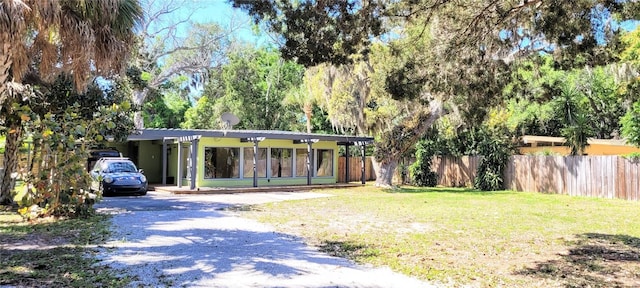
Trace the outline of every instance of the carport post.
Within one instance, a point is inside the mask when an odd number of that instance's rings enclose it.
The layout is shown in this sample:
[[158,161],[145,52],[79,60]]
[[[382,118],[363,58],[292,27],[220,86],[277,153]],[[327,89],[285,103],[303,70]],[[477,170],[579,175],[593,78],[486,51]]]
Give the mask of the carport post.
[[307,144],[307,161],[306,165],[307,171],[307,185],[311,185],[312,183],[312,167],[311,167],[313,162],[312,143],[312,141],[308,141]]
[[163,139],[162,146],[162,185],[166,185],[167,183],[167,146],[166,139]]
[[258,187],[257,167],[257,161],[258,145],[259,141],[257,137],[253,139],[254,146],[253,149],[253,187]]
[[191,171],[190,176],[191,174],[190,181],[190,189],[193,190],[196,188],[197,172],[197,165],[198,167],[197,159],[198,149],[199,137],[195,137],[191,142]]
[[366,144],[364,141],[361,146],[361,155],[362,159],[361,164],[361,182],[362,184],[366,184],[365,173],[366,168],[365,167],[366,155],[365,157]]
[[350,170],[349,162],[350,150],[349,151],[350,145],[351,144],[347,143],[345,145],[345,167],[345,183],[349,183],[350,181]]
[[180,188],[181,188],[182,178],[182,168],[181,170],[182,162],[182,145],[180,139],[178,139],[177,142],[177,174],[176,178],[177,182],[177,187]]

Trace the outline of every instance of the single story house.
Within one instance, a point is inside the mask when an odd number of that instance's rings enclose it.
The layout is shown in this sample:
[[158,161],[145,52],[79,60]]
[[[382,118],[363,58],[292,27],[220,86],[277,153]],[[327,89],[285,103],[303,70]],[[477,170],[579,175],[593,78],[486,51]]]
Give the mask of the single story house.
[[[566,143],[565,138],[561,137],[538,136],[526,135],[521,138],[522,143],[518,149],[521,154],[526,154],[547,153],[563,155],[569,155],[571,149]],[[632,153],[640,153],[640,149],[627,143],[625,139],[599,139],[589,138],[585,150],[585,155],[624,155]]]
[[[366,145],[373,143],[373,137],[365,137],[264,130],[209,130],[187,129],[140,129],[128,136],[127,143],[112,145],[144,170],[149,182],[166,185],[189,186],[192,190],[201,187],[254,187],[272,185],[304,185],[337,183],[338,175],[338,146],[360,146],[363,159]],[[361,172],[364,178],[364,165]]]

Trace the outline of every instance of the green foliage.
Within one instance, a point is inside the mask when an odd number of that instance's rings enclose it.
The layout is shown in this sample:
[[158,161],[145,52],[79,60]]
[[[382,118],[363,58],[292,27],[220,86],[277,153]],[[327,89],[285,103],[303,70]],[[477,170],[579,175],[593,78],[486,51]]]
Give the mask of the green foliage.
[[306,67],[314,66],[321,63],[330,62],[336,64],[345,64],[351,62],[351,56],[355,54],[367,54],[370,43],[370,37],[379,35],[383,32],[381,15],[383,7],[381,1],[339,0],[317,1],[306,0],[300,1],[280,1],[276,0],[262,1],[249,1],[233,0],[233,6],[244,10],[253,17],[256,23],[263,22],[272,31],[283,36],[285,40],[280,49],[284,58],[290,60],[295,60]]
[[434,154],[431,148],[431,141],[427,140],[422,140],[416,144],[416,160],[409,168],[414,185],[421,187],[436,187],[438,174],[432,171],[431,170],[432,158]]
[[[89,178],[86,165],[89,148],[103,145],[109,140],[122,141],[128,137],[133,127],[131,116],[131,104],[127,100],[130,90],[128,84],[119,80],[115,81],[109,90],[104,92],[98,89],[89,89],[86,94],[77,94],[71,91],[72,84],[68,78],[59,78],[55,84],[69,89],[49,89],[44,102],[31,101],[29,113],[25,124],[26,130],[31,136],[34,144],[32,161],[28,167],[22,167],[24,184],[18,200],[23,215],[28,218],[51,215],[58,216],[85,216],[91,213],[96,196],[89,193]],[[91,99],[102,99],[96,103],[104,103],[100,106],[92,106],[91,113],[82,103]]]
[[587,117],[585,114],[576,114],[574,120],[574,122],[561,130],[561,135],[566,139],[566,143],[570,146],[571,150],[570,155],[583,155],[586,146],[588,142],[588,138],[594,135],[593,129],[591,127]]
[[622,61],[629,62],[636,64],[640,63],[640,26],[634,30],[630,32],[626,33],[621,37],[621,41],[625,48],[620,54],[620,58]]
[[201,99],[185,113],[185,121],[181,126],[185,128],[196,128],[215,129],[220,128],[220,116],[225,112],[230,112],[238,116],[241,121],[233,129],[264,129],[289,130],[290,124],[296,122],[296,110],[286,109],[283,100],[292,87],[298,87],[302,82],[303,67],[290,61],[284,61],[277,52],[266,49],[244,49],[230,56],[229,63],[223,66],[220,73],[212,72],[208,83],[205,87]]
[[507,124],[513,131],[516,136],[529,135],[560,136],[560,130],[563,124],[556,118],[556,114],[553,106],[551,102],[546,102],[542,103],[525,99],[520,99],[514,98],[506,101],[506,109],[510,112]]
[[627,142],[637,147],[640,147],[640,101],[634,103],[627,113],[621,118],[621,122],[622,126],[621,133],[627,140]]
[[185,100],[173,91],[166,91],[165,95],[151,94],[149,95],[143,107],[143,115],[145,127],[150,128],[179,128],[184,121],[186,111],[190,108],[189,102]]
[[385,89],[395,100],[410,99],[418,99],[427,80],[418,73],[416,73],[417,66],[413,58],[400,67],[392,69],[385,79]]
[[626,159],[628,159],[632,161],[640,161],[640,152],[632,152],[634,153],[630,153],[622,156]]
[[579,102],[581,98],[584,99],[580,93],[572,87],[567,85],[562,88],[560,97],[554,100],[554,103],[557,115],[561,116],[564,126],[561,130],[561,135],[566,139],[566,143],[571,147],[571,155],[582,155],[587,144],[588,138],[593,136],[594,132],[588,117],[581,106]]
[[479,146],[478,144],[479,151],[478,151],[482,158],[478,167],[476,177],[474,180],[474,188],[484,191],[489,191],[504,190],[504,169],[506,168],[509,157],[513,154],[514,149],[508,138],[496,133],[490,133],[482,130],[478,132],[480,139]]

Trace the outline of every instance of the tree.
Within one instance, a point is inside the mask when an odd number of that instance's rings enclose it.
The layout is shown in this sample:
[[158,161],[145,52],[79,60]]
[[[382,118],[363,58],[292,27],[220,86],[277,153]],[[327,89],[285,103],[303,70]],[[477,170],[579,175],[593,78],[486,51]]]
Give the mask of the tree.
[[[553,56],[554,65],[563,69],[577,67],[602,65],[615,60],[618,52],[620,31],[608,23],[636,18],[640,11],[640,3],[633,1],[607,1],[589,0],[573,2],[532,0],[524,1],[492,1],[488,0],[466,1],[463,6],[457,1],[420,0],[416,1],[346,1],[354,6],[346,10],[334,9],[335,1],[304,1],[289,5],[276,1],[244,1],[236,0],[235,4],[249,12],[253,17],[264,21],[284,38],[281,51],[296,51],[289,56],[307,67],[322,62],[341,64],[351,62],[344,59],[355,59],[331,53],[332,48],[321,45],[308,46],[304,43],[336,43],[339,48],[341,37],[350,39],[360,51],[370,52],[369,40],[377,35],[389,44],[399,61],[388,71],[385,90],[396,99],[405,99],[416,102],[427,102],[433,99],[443,99],[454,113],[471,123],[481,121],[487,114],[487,108],[501,102],[502,89],[510,80],[512,65],[529,56],[545,53]],[[394,127],[377,136],[398,138],[376,142],[379,157],[387,167],[382,170],[386,173],[394,170],[393,159],[402,149],[395,151],[396,147],[407,147],[402,141],[415,141],[407,146],[412,147],[419,137],[402,137],[426,130],[422,125],[410,125],[399,120]],[[335,25],[327,19],[338,19],[342,17],[352,17],[351,21],[362,25]],[[308,27],[326,27],[331,33],[308,33]],[[387,23],[386,29],[368,29],[376,23]],[[423,113],[415,113],[417,119],[432,119]],[[291,43],[301,43],[302,49],[291,49]],[[382,177],[381,184],[390,184],[390,177]],[[407,133],[406,127],[413,127],[412,133]],[[383,34],[386,30],[394,33]],[[324,53],[325,58],[317,56]]]
[[120,142],[125,141],[133,127],[129,99],[131,90],[122,78],[116,78],[104,92],[96,83],[89,85],[86,93],[79,94],[75,91],[70,78],[62,74],[52,84],[39,87],[38,94],[30,98],[20,113],[25,120],[24,131],[31,134],[32,146],[31,160],[26,167],[20,167],[23,184],[17,195],[18,203],[21,207],[20,212],[27,217],[46,216],[83,216],[90,212],[93,202],[87,191],[90,181],[86,166],[90,148],[104,146],[109,139]]
[[637,147],[640,147],[640,102],[635,102],[630,110],[622,117],[621,122],[622,126],[621,131],[621,135],[625,137],[629,143]]
[[14,183],[17,166],[18,149],[23,130],[22,125],[25,118],[22,113],[25,99],[34,94],[34,87],[55,80],[57,75],[68,73],[73,75],[75,89],[79,91],[85,90],[93,75],[112,75],[120,72],[129,55],[129,50],[134,39],[133,28],[141,19],[142,11],[137,1],[131,0],[102,2],[88,1],[32,1],[8,0],[2,2],[0,12],[0,83],[0,104],[2,108],[2,116],[7,132],[4,163],[5,171],[0,189],[0,203],[7,203],[11,201],[10,194]]
[[186,81],[190,81],[185,77],[174,77],[171,81],[167,81],[156,90],[151,90],[145,103],[142,108],[142,114],[144,119],[145,127],[154,128],[179,128],[185,117],[185,113],[191,106],[190,101],[190,97],[188,97],[189,89],[184,87]]
[[289,60],[295,60],[306,67],[311,67],[323,63],[344,64],[351,63],[351,56],[355,54],[366,55],[371,44],[370,37],[382,34],[382,17],[383,1],[375,0],[332,0],[320,1],[306,0],[298,1],[264,0],[258,1],[232,0],[234,7],[246,10],[254,19],[256,23],[264,21],[271,31],[282,36],[280,46],[283,58]]
[[[189,79],[188,86],[196,90],[202,87],[208,78],[208,73],[212,67],[219,67],[226,61],[228,53],[232,50],[232,40],[230,35],[242,26],[243,22],[238,22],[233,19],[229,20],[229,27],[224,28],[215,23],[190,23],[192,13],[180,14],[176,12],[181,10],[196,9],[191,1],[181,0],[172,0],[168,1],[145,1],[144,5],[147,16],[139,33],[140,43],[133,66],[139,71],[139,77],[144,81],[135,87],[133,101],[136,106],[142,107],[152,91],[160,89],[163,84],[178,76],[184,76]],[[136,128],[141,129],[144,125],[142,113],[136,113],[135,118]],[[183,31],[188,31],[185,36]]]
[[291,61],[283,61],[278,52],[264,48],[258,49],[246,48],[236,52],[230,56],[229,62],[222,67],[219,73],[213,72],[209,82],[205,87],[203,95],[194,108],[189,111],[184,127],[188,128],[201,127],[205,124],[207,129],[218,128],[220,116],[225,112],[230,112],[238,116],[242,120],[233,128],[240,129],[269,129],[288,130],[292,122],[295,122],[295,113],[284,108],[283,99],[294,87],[299,87],[302,83],[303,68]]
[[313,92],[312,84],[310,80],[314,76],[307,76],[312,69],[307,69],[304,76],[302,84],[296,87],[292,87],[286,94],[283,100],[282,104],[286,106],[290,105],[302,110],[305,116],[305,120],[306,128],[307,133],[312,133],[313,129],[312,119],[314,114],[313,111],[314,105],[315,107],[316,98]]

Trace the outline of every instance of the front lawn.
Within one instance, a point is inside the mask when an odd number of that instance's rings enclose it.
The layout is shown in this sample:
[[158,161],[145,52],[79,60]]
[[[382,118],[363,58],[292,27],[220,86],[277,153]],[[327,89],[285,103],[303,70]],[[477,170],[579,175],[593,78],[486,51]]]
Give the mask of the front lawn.
[[36,222],[26,222],[13,210],[0,205],[0,286],[7,285],[11,287],[123,287],[132,280],[128,277],[120,277],[121,271],[117,271],[103,265],[98,265],[95,255],[97,251],[92,247],[105,242],[109,235],[109,220],[107,215],[97,215],[83,219],[41,219]]
[[640,203],[623,201],[504,191],[500,192],[480,192],[462,189],[438,188],[408,188],[391,191],[367,187],[354,189],[317,191],[336,195],[328,198],[275,203],[241,209],[242,215],[273,224],[279,231],[302,236],[310,243],[329,253],[350,258],[358,262],[388,266],[395,270],[420,278],[453,286],[468,285],[484,287],[640,287]]

